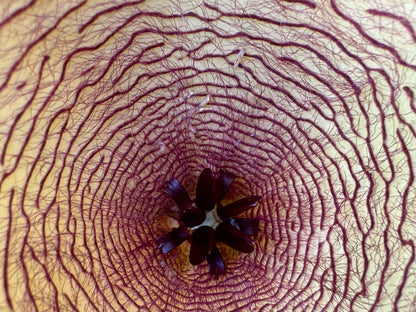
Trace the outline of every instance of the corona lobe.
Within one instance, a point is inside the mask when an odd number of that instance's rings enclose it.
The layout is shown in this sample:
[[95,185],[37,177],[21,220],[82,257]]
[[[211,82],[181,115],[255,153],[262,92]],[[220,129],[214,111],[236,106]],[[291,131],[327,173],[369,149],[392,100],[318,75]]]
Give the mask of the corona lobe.
[[224,261],[216,245],[217,242],[223,242],[235,250],[245,253],[253,253],[255,242],[250,238],[250,234],[256,236],[258,232],[259,219],[253,218],[233,218],[241,213],[255,207],[262,196],[252,196],[243,198],[223,206],[221,203],[232,184],[234,176],[221,170],[217,177],[213,179],[211,170],[207,168],[200,173],[197,185],[195,202],[192,202],[185,190],[175,178],[168,182],[164,190],[175,202],[179,211],[179,226],[156,240],[162,252],[166,253],[183,243],[186,239],[190,239],[191,245],[189,257],[189,262],[193,265],[199,265],[206,259],[208,263],[210,273],[218,277],[226,272]]

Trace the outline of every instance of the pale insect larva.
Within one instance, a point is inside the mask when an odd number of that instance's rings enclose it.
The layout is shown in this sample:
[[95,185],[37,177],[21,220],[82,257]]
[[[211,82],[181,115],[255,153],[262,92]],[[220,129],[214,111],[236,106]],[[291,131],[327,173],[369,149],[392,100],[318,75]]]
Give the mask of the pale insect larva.
[[163,142],[159,141],[160,142],[156,142],[156,145],[160,146],[159,147],[159,149],[157,153],[160,155],[161,154],[165,151],[166,147],[166,146]]
[[195,137],[197,134],[197,130],[191,125],[189,125],[189,130]]
[[205,106],[210,100],[210,96],[208,93],[206,97],[199,105],[199,108],[201,108]]
[[198,112],[202,112],[210,109],[207,107],[202,107],[204,108],[200,108],[199,107]]
[[192,91],[190,91],[186,98],[188,99],[194,95],[194,92]]
[[210,102],[211,98],[210,94],[207,94],[207,95],[203,101],[198,105],[197,112],[201,112],[207,109],[206,108],[205,106]]
[[241,62],[242,59],[245,53],[244,49],[240,49],[239,54],[238,52],[237,57],[234,63],[233,67],[237,67]]

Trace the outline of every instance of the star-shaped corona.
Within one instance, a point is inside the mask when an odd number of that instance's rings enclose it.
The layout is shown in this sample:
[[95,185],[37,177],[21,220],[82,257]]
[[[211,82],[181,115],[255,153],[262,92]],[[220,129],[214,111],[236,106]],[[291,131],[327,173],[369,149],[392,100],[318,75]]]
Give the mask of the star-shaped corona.
[[256,206],[261,197],[257,195],[246,197],[225,205],[220,204],[228,192],[234,180],[235,176],[221,169],[215,179],[210,168],[206,168],[201,173],[197,183],[196,198],[193,202],[183,187],[175,178],[166,184],[163,191],[174,200],[177,206],[176,211],[171,211],[167,214],[179,222],[179,226],[162,236],[157,238],[158,247],[164,254],[169,252],[187,240],[191,243],[189,260],[192,265],[198,265],[207,260],[210,274],[218,278],[226,273],[226,267],[222,256],[217,247],[218,242],[224,243],[236,250],[245,253],[250,253],[254,251],[255,243],[252,238],[257,236],[259,229],[259,220],[255,218],[239,218],[238,215]]

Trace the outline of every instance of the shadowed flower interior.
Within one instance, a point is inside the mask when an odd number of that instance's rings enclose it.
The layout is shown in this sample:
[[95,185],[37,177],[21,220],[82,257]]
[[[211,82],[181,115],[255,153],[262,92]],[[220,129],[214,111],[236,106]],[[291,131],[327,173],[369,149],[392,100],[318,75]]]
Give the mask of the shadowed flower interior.
[[187,240],[191,243],[189,262],[193,265],[200,265],[206,258],[209,268],[209,272],[217,278],[226,273],[226,267],[222,256],[215,243],[221,242],[240,252],[249,253],[254,251],[255,242],[250,236],[256,237],[259,230],[259,220],[255,218],[234,218],[238,215],[256,206],[261,197],[256,195],[243,198],[223,206],[221,202],[228,192],[234,179],[233,175],[221,169],[215,180],[212,175],[211,169],[207,168],[201,172],[197,183],[196,198],[194,203],[184,188],[176,179],[169,181],[163,191],[170,196],[176,203],[178,211],[169,211],[168,215],[179,222],[179,226],[157,239],[158,247],[165,254],[177,247]]

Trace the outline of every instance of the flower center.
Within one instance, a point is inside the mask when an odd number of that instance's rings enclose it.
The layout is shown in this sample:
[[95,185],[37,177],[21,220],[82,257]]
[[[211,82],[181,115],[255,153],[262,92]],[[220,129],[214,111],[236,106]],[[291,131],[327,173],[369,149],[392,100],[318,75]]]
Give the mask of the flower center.
[[203,223],[191,228],[192,230],[193,231],[203,226],[209,226],[213,228],[215,231],[216,227],[223,221],[218,217],[217,212],[217,205],[215,205],[214,209],[206,212],[206,217]]

